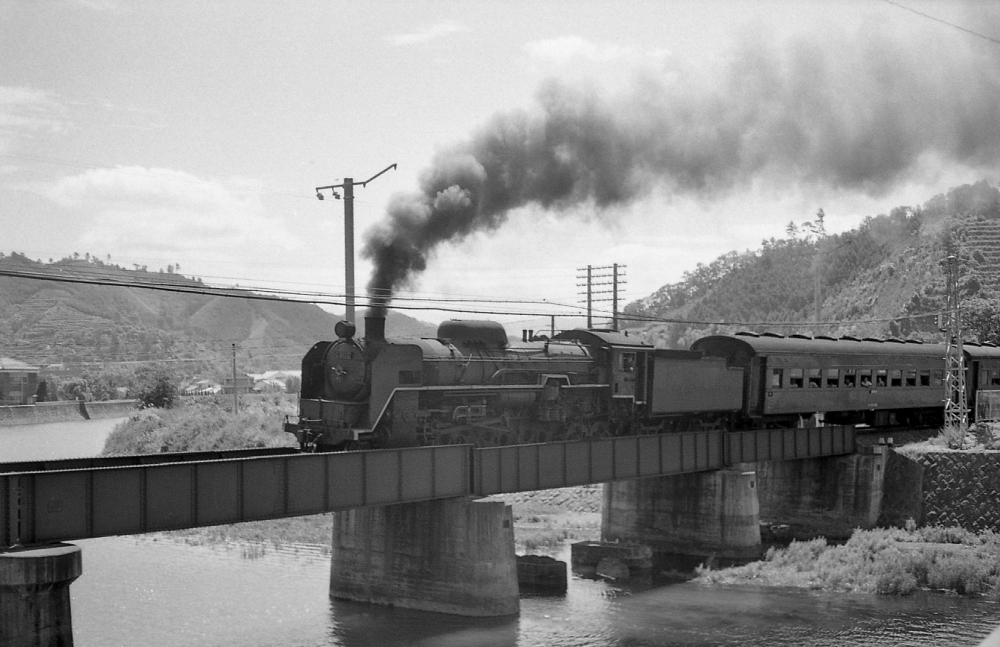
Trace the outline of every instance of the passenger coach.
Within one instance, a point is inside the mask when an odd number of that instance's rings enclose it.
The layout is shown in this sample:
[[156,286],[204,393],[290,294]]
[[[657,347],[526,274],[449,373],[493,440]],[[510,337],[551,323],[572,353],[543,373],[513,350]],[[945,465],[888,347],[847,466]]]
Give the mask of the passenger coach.
[[752,420],[775,426],[810,424],[805,419],[813,417],[812,424],[866,424],[872,426],[904,424],[939,424],[943,416],[945,346],[914,341],[794,336],[787,337],[771,334],[740,333],[733,337],[719,336],[706,337],[695,342],[691,348],[711,356],[726,358],[728,365],[744,368],[744,414]]

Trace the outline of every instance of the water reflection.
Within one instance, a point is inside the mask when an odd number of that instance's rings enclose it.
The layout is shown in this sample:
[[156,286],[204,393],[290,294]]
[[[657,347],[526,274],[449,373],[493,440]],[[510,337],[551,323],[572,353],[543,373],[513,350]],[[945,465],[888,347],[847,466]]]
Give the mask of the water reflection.
[[618,584],[572,576],[566,595],[522,597],[519,618],[479,619],[329,600],[329,557],[312,550],[295,553],[272,550],[248,560],[240,550],[191,546],[142,538],[111,538],[82,541],[85,574],[71,588],[77,647],[142,644],[146,647],[186,645],[379,647],[383,646],[624,647],[736,645],[754,647],[912,646],[977,645],[1000,621],[1000,605],[927,593],[907,598],[896,598],[790,590],[705,587],[691,582],[661,586],[651,581]]
[[518,645],[519,621],[518,617],[484,619],[463,617],[333,600],[331,604],[331,627],[330,636],[333,644],[343,647],[384,647],[425,645],[439,647],[513,647]]

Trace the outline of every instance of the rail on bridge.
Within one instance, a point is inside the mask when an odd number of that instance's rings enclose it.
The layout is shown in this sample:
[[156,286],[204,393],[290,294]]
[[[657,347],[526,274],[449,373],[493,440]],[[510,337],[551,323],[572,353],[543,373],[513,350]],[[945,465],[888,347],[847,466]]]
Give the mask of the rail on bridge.
[[842,455],[856,451],[853,426],[737,432],[707,431],[555,442],[542,444],[479,448],[467,444],[321,454],[302,454],[279,450],[99,458],[0,465],[0,551],[17,546],[115,535],[134,534],[323,513],[360,507],[561,487],[719,469],[736,463]]

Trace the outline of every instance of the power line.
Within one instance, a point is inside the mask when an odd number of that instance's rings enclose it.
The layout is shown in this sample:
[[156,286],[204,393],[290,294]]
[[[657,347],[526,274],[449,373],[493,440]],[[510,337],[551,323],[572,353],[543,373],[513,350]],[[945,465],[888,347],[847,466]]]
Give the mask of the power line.
[[886,3],[948,26],[979,38],[986,40],[995,44],[1000,44],[1000,40],[974,31],[956,24],[946,21],[942,19],[909,7],[893,0],[882,0]]
[[[197,287],[161,281],[154,282],[114,280],[104,280],[82,276],[56,275],[40,272],[17,271],[0,269],[0,276],[59,282],[76,283],[115,287],[147,289],[190,294],[290,303],[321,303],[331,305],[345,305],[342,301],[321,297],[314,295],[308,298],[294,299],[258,293],[245,288],[217,288],[201,286]],[[844,325],[884,323],[937,316],[935,312],[915,315],[859,320],[820,322],[737,322],[689,320],[674,318],[653,317],[645,315],[622,314],[621,319],[651,323],[674,323],[710,326],[729,326],[782,327],[812,325]],[[582,316],[582,314],[552,313],[455,308],[439,306],[412,306],[393,304],[389,309],[450,312],[502,316],[536,317],[543,316]]]

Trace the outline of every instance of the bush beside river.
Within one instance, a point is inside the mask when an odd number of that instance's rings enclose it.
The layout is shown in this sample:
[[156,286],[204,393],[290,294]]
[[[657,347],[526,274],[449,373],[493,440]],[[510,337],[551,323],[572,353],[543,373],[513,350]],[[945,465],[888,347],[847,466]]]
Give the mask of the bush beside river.
[[144,409],[133,415],[116,428],[108,437],[103,455],[123,455],[174,452],[213,451],[234,449],[297,446],[294,437],[282,431],[284,416],[296,413],[295,396],[282,394],[275,395],[242,397],[238,414],[233,416],[231,397],[217,397],[206,399],[181,400],[175,407]]
[[979,534],[960,529],[935,527],[917,528],[856,530],[846,543],[831,546],[822,538],[801,542],[793,542],[785,548],[774,547],[768,550],[763,560],[732,568],[718,570],[698,568],[698,580],[705,583],[734,585],[783,586],[832,591],[908,595],[920,589],[940,590],[953,594],[973,596],[983,595],[1000,602],[1000,535],[987,531]]

